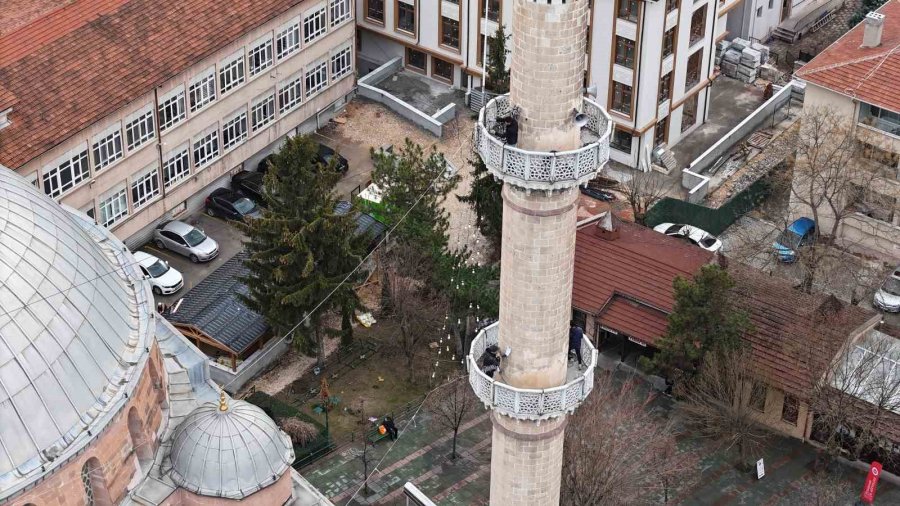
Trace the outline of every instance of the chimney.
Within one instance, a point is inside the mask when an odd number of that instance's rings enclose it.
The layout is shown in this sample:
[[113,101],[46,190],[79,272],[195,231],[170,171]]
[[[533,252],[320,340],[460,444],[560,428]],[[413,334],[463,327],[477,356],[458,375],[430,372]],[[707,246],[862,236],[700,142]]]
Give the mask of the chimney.
[[864,19],[864,32],[861,47],[868,48],[872,48],[880,46],[882,41],[883,26],[885,17],[883,14],[872,11],[867,14]]
[[600,238],[611,241],[619,238],[620,234],[616,221],[611,211],[607,211],[602,218],[598,221],[597,226],[599,230],[598,234]]

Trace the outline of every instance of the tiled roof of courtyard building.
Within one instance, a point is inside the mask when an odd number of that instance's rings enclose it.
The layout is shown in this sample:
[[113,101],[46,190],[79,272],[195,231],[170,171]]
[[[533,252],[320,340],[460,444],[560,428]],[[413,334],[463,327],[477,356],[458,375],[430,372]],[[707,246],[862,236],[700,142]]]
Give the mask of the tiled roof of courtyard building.
[[746,336],[751,345],[755,373],[782,390],[800,397],[808,395],[814,382],[819,380],[828,365],[850,338],[855,337],[878,322],[879,316],[872,311],[840,301],[831,295],[807,294],[793,287],[792,283],[788,280],[732,262],[727,269],[735,282],[736,305],[749,313],[754,330]]
[[876,47],[861,47],[865,29],[864,22],[857,25],[834,43],[819,54],[795,74],[798,78],[834,91],[896,112],[900,111],[900,96],[897,92],[897,84],[900,80],[900,0],[890,0],[877,11],[885,16],[881,44]]
[[712,254],[700,248],[639,225],[615,220],[616,231],[611,235],[603,231],[595,221],[582,227],[577,231],[573,288],[573,307],[598,316],[601,324],[650,344],[666,332],[667,314],[674,306],[672,283],[676,277],[691,277],[703,265],[710,261]]
[[[0,29],[0,81],[9,93],[0,95],[0,111],[12,105],[11,125],[3,130],[4,143],[0,143],[0,163],[16,168],[179,74],[252,29],[269,20],[304,0],[244,0],[236,2],[213,0],[76,0],[72,2],[54,1],[55,10],[44,9],[48,2],[33,0],[13,0],[15,9],[9,9],[5,1]],[[17,14],[7,20],[9,11]]]

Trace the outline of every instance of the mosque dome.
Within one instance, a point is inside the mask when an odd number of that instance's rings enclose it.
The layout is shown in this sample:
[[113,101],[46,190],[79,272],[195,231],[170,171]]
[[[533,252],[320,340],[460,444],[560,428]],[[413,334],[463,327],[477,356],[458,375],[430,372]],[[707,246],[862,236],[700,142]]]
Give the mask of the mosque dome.
[[77,441],[89,441],[111,419],[111,414],[134,387],[133,379],[150,333],[148,291],[125,248],[114,236],[79,213],[61,206],[28,182],[8,169],[0,167],[0,497],[58,458]]
[[197,408],[180,423],[173,433],[170,457],[172,464],[171,476],[176,485],[199,495],[240,499],[274,483],[287,471],[294,460],[293,446],[289,437],[257,406],[238,400],[227,401],[223,392],[219,404],[206,403]]

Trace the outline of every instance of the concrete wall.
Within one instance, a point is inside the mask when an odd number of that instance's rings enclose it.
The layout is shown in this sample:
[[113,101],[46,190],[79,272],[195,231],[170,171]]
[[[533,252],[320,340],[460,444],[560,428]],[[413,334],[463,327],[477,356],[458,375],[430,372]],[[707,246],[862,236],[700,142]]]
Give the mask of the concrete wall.
[[246,382],[258,375],[287,351],[291,344],[291,339],[273,338],[264,347],[258,350],[240,364],[235,372],[229,367],[221,365],[209,359],[209,370],[211,379],[220,385],[226,385],[225,390],[232,394],[240,390]]
[[391,60],[359,80],[358,85],[358,91],[359,95],[383,104],[409,121],[438,137],[442,137],[443,125],[455,117],[455,104],[449,104],[435,114],[430,116],[419,110],[387,91],[377,87],[377,84],[402,68],[402,62],[399,57]]
[[693,173],[700,174],[704,173],[708,170],[735,145],[754,132],[767,122],[772,120],[773,114],[782,108],[790,105],[792,87],[792,83],[789,84],[774,95],[706,151],[689,164],[689,168]]
[[[187,118],[131,152],[126,150],[123,158],[99,171],[92,171],[92,176],[58,199],[77,209],[95,211],[99,201],[114,190],[124,187],[128,196],[129,214],[110,227],[119,238],[126,239],[142,232],[168,213],[177,212],[187,199],[242,165],[244,161],[287,134],[333,102],[353,91],[353,71],[331,81],[329,61],[329,86],[308,99],[304,97],[302,105],[282,115],[276,110],[274,122],[256,132],[248,132],[248,139],[226,152],[221,146],[221,128],[223,120],[238,111],[248,109],[258,97],[277,92],[279,86],[303,72],[311,64],[329,58],[332,53],[351,46],[351,66],[353,61],[354,23],[352,18],[335,27],[330,27],[327,34],[280,61],[275,59],[274,65],[251,78],[245,59],[245,82],[222,95],[216,75],[217,99],[194,113],[187,110]],[[16,170],[25,177],[35,175],[41,181],[41,172],[58,164],[61,156],[79,147],[89,148],[95,135],[117,125],[120,130],[130,115],[146,107],[153,108],[166,93],[179,88],[186,89],[190,80],[212,68],[217,70],[232,55],[244,50],[244,58],[249,47],[262,37],[271,36],[291,20],[317,6],[303,2],[225,46],[157,88],[148,91],[115,113],[98,121]],[[198,170],[191,159],[191,175],[169,188],[164,188],[160,180],[160,196],[136,210],[131,198],[130,186],[133,178],[141,174],[149,167],[161,165],[160,156],[201,138],[210,128],[219,130],[221,155]]]
[[710,179],[707,177],[696,173],[688,169],[683,169],[682,174],[682,186],[688,190],[688,194],[687,201],[691,203],[698,204],[704,200],[709,191],[709,185]]

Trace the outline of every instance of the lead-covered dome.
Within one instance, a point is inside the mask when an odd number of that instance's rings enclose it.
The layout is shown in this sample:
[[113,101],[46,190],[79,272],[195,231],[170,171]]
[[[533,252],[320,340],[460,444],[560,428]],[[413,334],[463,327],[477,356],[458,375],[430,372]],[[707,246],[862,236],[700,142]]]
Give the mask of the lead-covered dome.
[[0,499],[37,470],[58,458],[77,440],[84,441],[110,419],[107,415],[127,393],[149,331],[146,290],[121,243],[102,228],[73,211],[66,210],[12,171],[0,167]]
[[260,408],[244,401],[236,400],[226,401],[223,393],[219,404],[207,403],[197,408],[180,423],[173,433],[170,457],[172,465],[171,476],[176,485],[199,495],[240,499],[276,482],[287,471],[294,459],[293,447],[290,439]]

